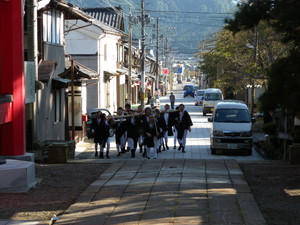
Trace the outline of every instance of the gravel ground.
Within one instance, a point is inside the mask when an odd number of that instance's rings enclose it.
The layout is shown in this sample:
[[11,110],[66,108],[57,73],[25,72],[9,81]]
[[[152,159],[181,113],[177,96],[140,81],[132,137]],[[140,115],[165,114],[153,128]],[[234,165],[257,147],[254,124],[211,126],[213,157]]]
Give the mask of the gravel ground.
[[36,164],[36,176],[38,184],[27,193],[23,194],[0,194],[0,219],[27,220],[50,220],[54,214],[58,215],[67,209],[76,199],[80,193],[81,193],[108,168],[110,164],[66,164]]
[[242,170],[257,203],[268,225],[300,225],[300,165],[291,165],[287,163],[275,162],[277,161],[269,163],[248,163],[240,164]]
[[[38,184],[26,194],[0,194],[0,219],[29,220],[50,220],[54,213],[58,215],[67,209],[75,200],[79,194],[83,191],[108,168],[111,164],[36,164],[36,176],[39,180]],[[267,162],[265,163],[241,163],[240,165],[242,170],[254,196],[266,220],[268,225],[300,225],[300,165],[291,165],[287,163],[277,162]]]

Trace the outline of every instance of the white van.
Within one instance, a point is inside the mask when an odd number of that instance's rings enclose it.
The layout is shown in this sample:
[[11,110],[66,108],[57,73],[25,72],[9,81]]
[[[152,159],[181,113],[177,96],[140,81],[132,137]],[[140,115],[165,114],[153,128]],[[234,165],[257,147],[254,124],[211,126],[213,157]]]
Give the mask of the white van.
[[240,101],[230,100],[219,101],[216,106],[212,117],[207,120],[212,123],[212,127],[210,140],[211,148],[211,153],[215,154],[217,149],[224,150],[245,150],[248,156],[252,154],[252,123],[256,120],[251,119],[249,111],[247,106],[244,102]]
[[206,116],[207,113],[213,113],[214,109],[214,108],[218,102],[218,101],[223,100],[223,95],[221,90],[220,89],[212,88],[208,88],[210,89],[206,89],[205,92],[203,102],[203,116]]

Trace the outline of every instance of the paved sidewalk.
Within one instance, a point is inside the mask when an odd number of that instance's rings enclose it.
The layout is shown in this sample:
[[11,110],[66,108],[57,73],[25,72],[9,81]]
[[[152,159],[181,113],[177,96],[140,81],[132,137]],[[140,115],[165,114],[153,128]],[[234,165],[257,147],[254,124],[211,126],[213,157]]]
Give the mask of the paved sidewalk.
[[241,225],[245,224],[262,225],[266,223],[252,195],[241,171],[235,160],[208,160],[178,159],[158,159],[156,160],[129,160],[117,161],[82,193],[74,204],[70,206],[67,210],[55,224],[170,224],[212,224],[216,225],[225,224]]

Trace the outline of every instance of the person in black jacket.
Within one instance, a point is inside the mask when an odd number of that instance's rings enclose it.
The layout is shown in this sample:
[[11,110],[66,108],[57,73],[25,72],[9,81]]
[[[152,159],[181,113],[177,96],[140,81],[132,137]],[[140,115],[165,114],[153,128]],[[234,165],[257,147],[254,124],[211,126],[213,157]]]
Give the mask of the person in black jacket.
[[[98,155],[97,147],[99,143],[100,149],[100,158],[104,158],[103,154],[106,143],[109,136],[109,126],[106,120],[106,116],[104,113],[98,112],[96,118],[93,119],[91,124],[92,132],[94,132],[95,153],[96,158]],[[106,157],[109,158],[109,151],[106,152]]]
[[[127,136],[128,146],[131,152],[131,157],[134,158],[135,158],[135,154],[139,137],[140,135],[138,131],[140,125],[140,121],[138,117],[138,116],[127,117],[126,124]],[[133,111],[131,108],[128,112],[128,115],[133,115]]]
[[170,114],[172,115],[170,115],[172,118],[172,129],[174,137],[174,145],[173,149],[176,150],[177,136],[177,132],[178,134],[177,130],[176,126],[175,126],[177,122],[176,118],[178,117],[179,113],[179,106],[176,106],[175,111]]
[[145,126],[146,128],[149,122],[149,117],[151,114],[151,109],[150,107],[146,107],[144,111],[145,115],[139,117],[140,119],[140,126],[141,126],[143,131],[139,133],[143,135],[143,143],[140,147],[140,152],[143,147],[143,152],[142,156],[145,157],[146,157],[146,150],[147,150],[145,145],[144,140]]
[[145,128],[144,140],[144,144],[146,147],[146,156],[149,160],[150,158],[151,149],[153,149],[154,155],[154,159],[158,158],[157,157],[157,151],[155,147],[156,144],[155,143],[159,135],[158,129],[155,117],[153,114],[149,115],[149,122],[146,123]]
[[181,149],[183,153],[185,153],[185,149],[187,133],[188,131],[191,132],[191,126],[193,126],[193,124],[191,118],[189,114],[185,109],[185,105],[181,104],[179,106],[179,112],[176,118],[175,117],[176,122],[177,136],[178,141],[180,145],[178,149],[180,151]]
[[155,109],[155,116],[157,124],[157,128],[159,133],[159,137],[157,137],[157,143],[156,145],[158,152],[161,152],[161,148],[163,147],[163,151],[165,151],[165,146],[163,142],[164,138],[164,134],[167,130],[167,126],[164,117],[160,114],[160,110],[159,109]]
[[162,113],[161,114],[165,121],[167,127],[164,133],[164,141],[166,149],[169,150],[168,143],[168,137],[174,135],[173,132],[172,128],[174,125],[174,119],[173,119],[175,115],[174,112],[170,112],[170,108],[169,104],[166,104],[164,108],[164,112]]
[[[118,119],[118,121],[114,121],[113,126],[113,127],[115,130],[115,138],[117,150],[118,153],[117,156],[120,156],[122,150],[122,153],[125,153],[126,138],[125,134],[126,130],[126,125],[125,121],[127,120],[120,118],[122,119]],[[117,110],[117,116],[123,116],[123,113],[124,111],[122,107],[119,107]]]

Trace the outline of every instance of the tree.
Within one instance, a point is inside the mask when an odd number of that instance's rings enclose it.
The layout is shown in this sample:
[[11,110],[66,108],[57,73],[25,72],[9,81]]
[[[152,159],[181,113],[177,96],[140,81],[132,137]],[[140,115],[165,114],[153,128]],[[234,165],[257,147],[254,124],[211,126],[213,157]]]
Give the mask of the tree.
[[289,52],[282,57],[277,58],[272,64],[268,76],[268,89],[262,97],[261,99],[263,108],[266,110],[272,110],[279,104],[294,115],[300,112],[300,67],[299,63],[300,55],[300,20],[299,13],[300,1],[296,0],[266,0],[262,1],[256,0],[251,0],[246,3],[239,4],[239,9],[236,13],[234,19],[230,19],[226,20],[227,24],[227,29],[235,33],[238,33],[246,30],[250,30],[264,22],[275,30],[280,36],[281,43],[285,45]]
[[[280,43],[281,36],[276,33],[267,23],[260,23],[256,28],[256,34],[253,29],[240,31],[235,34],[232,32],[227,30],[223,30],[218,33],[212,38],[202,43],[202,46],[210,46],[210,48],[201,48],[197,56],[202,59],[200,68],[203,72],[208,75],[211,85],[217,87],[225,89],[229,89],[235,93],[243,91],[248,84],[252,84],[254,79],[256,84],[265,85],[271,65],[278,59],[286,56],[289,49],[287,46]],[[256,39],[258,44],[256,50]]]

